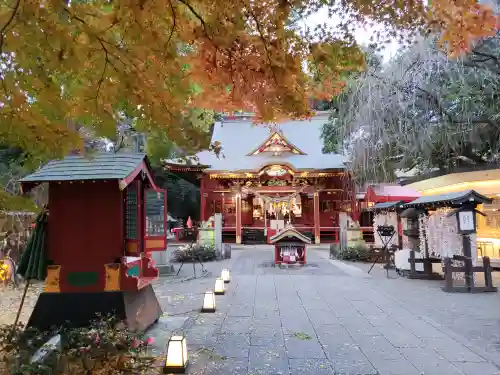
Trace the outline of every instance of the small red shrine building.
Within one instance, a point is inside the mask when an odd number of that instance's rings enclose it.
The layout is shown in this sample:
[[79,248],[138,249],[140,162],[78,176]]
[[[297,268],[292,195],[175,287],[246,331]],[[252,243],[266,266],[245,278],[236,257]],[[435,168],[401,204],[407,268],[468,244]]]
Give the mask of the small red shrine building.
[[34,173],[21,179],[23,191],[27,191],[42,183],[47,183],[49,187],[48,206],[49,215],[45,249],[48,261],[44,292],[40,294],[28,324],[41,330],[66,324],[81,326],[96,318],[97,313],[104,315],[111,314],[126,320],[129,327],[135,330],[144,330],[160,317],[162,312],[151,284],[159,276],[150,252],[166,249],[166,192],[157,187],[146,155],[139,153],[97,153],[86,156],[73,155],[60,160],[51,161]]
[[227,116],[215,124],[211,141],[222,145],[219,156],[210,151],[202,151],[192,158],[165,161],[166,169],[192,181],[195,176],[199,184],[201,197],[200,219],[204,221],[216,213],[223,213],[223,238],[225,242],[248,243],[266,243],[272,234],[290,224],[316,243],[337,241],[338,237],[339,212],[348,212],[355,217],[357,213],[353,182],[342,155],[322,153],[323,142],[321,138],[322,126],[328,121],[328,112],[322,112],[307,120],[287,122],[269,125],[253,125],[251,115]]

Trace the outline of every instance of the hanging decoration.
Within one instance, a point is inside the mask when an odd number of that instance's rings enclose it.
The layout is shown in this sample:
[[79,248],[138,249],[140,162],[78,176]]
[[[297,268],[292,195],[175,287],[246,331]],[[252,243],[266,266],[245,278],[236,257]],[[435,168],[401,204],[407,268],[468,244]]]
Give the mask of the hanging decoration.
[[[421,239],[421,243],[426,244],[431,257],[435,257],[443,259],[447,257],[451,258],[455,255],[463,256],[463,251],[462,236],[458,231],[457,222],[454,215],[449,215],[453,210],[449,208],[440,208],[435,211],[430,213],[427,220],[422,219],[421,224],[427,234],[427,239],[424,235]],[[476,266],[477,256],[477,250],[475,234],[469,236],[471,243],[472,264]],[[464,273],[453,272],[453,280],[464,280]],[[452,265],[459,267],[464,266],[462,261],[453,260]]]
[[269,203],[277,203],[284,202],[288,203],[291,199],[297,197],[309,186],[305,185],[298,190],[286,196],[271,197],[260,193],[252,188],[248,186],[242,187],[242,191],[248,194],[251,194],[257,197],[262,199],[264,202]]
[[425,213],[418,216],[419,224],[419,248],[425,250],[425,257],[430,257],[439,258],[440,254],[430,249],[429,247],[428,234],[429,236],[428,227],[428,217]]

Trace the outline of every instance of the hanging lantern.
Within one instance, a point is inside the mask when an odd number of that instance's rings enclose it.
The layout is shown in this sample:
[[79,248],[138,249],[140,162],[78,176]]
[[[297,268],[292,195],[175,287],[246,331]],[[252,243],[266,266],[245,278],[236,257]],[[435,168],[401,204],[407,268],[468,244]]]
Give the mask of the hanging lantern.
[[169,340],[167,346],[167,354],[165,366],[164,373],[185,373],[188,363],[188,357],[186,339],[184,336],[177,335],[179,336],[172,336]]
[[222,278],[217,278],[215,282],[215,287],[214,291],[216,295],[224,295],[225,293],[225,289],[224,282]]
[[216,308],[214,291],[208,290],[204,293],[203,307],[202,305],[202,312],[215,312]]
[[223,269],[221,272],[221,278],[223,279],[224,283],[229,283],[230,281],[230,271],[227,269]]

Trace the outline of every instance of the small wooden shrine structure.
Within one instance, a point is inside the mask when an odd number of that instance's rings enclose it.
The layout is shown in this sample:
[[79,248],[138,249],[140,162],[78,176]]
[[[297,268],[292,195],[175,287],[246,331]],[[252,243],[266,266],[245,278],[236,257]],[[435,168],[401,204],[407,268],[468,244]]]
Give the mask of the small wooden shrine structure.
[[310,239],[302,234],[293,227],[289,226],[280,232],[271,237],[270,242],[275,246],[274,250],[275,254],[275,265],[286,264],[297,264],[306,265],[306,252],[307,250],[306,245],[311,243]]
[[98,153],[86,157],[79,155],[69,156],[61,160],[53,161],[21,180],[24,192],[42,183],[49,183],[48,209],[49,213],[46,251],[49,262],[44,291],[39,297],[27,326],[43,329],[68,323],[74,326],[81,326],[96,318],[97,313],[105,315],[111,314],[126,321],[130,329],[142,331],[157,320],[162,312],[151,284],[159,275],[151,256],[151,251],[166,249],[166,192],[156,187],[146,155],[139,153]]
[[[411,223],[406,230],[416,236],[415,231],[419,231],[420,243],[426,253],[426,258],[441,258],[445,274],[445,285],[443,289],[448,292],[485,292],[496,291],[492,284],[489,257],[482,257],[483,266],[476,266],[477,260],[476,233],[476,214],[483,214],[476,209],[479,204],[491,203],[491,199],[484,196],[472,190],[457,192],[433,196],[424,196],[404,205],[405,208],[419,209],[423,215],[418,215],[418,219],[408,214],[410,221],[418,220],[418,223]],[[485,280],[485,287],[479,287],[475,285],[474,272],[484,272]],[[457,280],[463,280],[465,285],[453,285]],[[416,258],[409,258],[410,263],[416,263]]]

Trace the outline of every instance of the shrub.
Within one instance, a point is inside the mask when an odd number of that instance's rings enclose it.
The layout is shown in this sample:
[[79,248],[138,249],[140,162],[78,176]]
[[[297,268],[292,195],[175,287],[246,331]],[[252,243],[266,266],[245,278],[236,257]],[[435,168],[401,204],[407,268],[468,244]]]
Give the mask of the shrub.
[[207,246],[194,244],[184,246],[174,251],[172,255],[172,262],[184,262],[201,261],[203,262],[208,261],[212,261],[216,259],[216,252],[214,246]]
[[[136,374],[142,373],[145,369],[151,367],[156,358],[147,356],[147,351],[152,342],[152,338],[146,339],[141,335],[137,335],[129,332],[122,323],[117,324],[115,319],[98,319],[88,327],[75,329],[57,329],[46,332],[39,332],[33,329],[25,329],[21,324],[13,330],[13,326],[0,326],[0,374],[4,375],[67,374],[117,374],[121,373]],[[31,363],[33,355],[52,337],[57,334],[61,335],[61,348],[52,348],[51,354],[38,363]]]
[[347,248],[342,251],[338,255],[338,259],[344,260],[357,261],[367,261],[369,258],[369,252],[368,248],[365,243],[361,242],[356,242],[347,246]]

